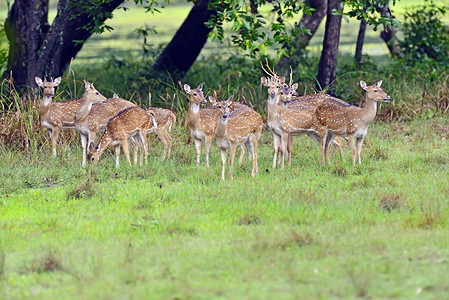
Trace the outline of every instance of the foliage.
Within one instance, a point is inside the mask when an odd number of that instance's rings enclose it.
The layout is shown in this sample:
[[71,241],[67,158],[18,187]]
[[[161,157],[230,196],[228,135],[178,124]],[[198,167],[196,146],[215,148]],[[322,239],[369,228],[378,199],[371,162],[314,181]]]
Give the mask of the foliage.
[[[310,34],[310,30],[299,24],[299,19],[300,13],[311,14],[313,9],[306,5],[304,1],[269,1],[263,0],[251,1],[249,5],[246,1],[230,0],[215,0],[210,6],[216,13],[206,25],[213,29],[210,35],[212,40],[217,39],[221,41],[224,39],[224,23],[231,23],[231,30],[236,33],[232,35],[232,42],[244,50],[248,51],[248,55],[255,57],[261,53],[266,54],[268,49],[275,49],[279,57],[282,55],[287,56],[296,51],[295,46],[295,42],[296,38],[299,34],[303,35]],[[351,17],[365,18],[369,24],[376,27],[381,24],[388,27],[397,25],[398,21],[392,18],[384,17],[379,17],[378,10],[378,5],[384,5],[389,2],[386,0],[377,0],[375,1],[345,1],[344,3],[350,8],[346,14]],[[337,14],[340,12],[336,11],[333,13]]]
[[6,36],[4,24],[0,23],[0,74],[3,74],[6,69],[8,57],[9,42]]
[[449,28],[441,19],[447,12],[448,8],[445,6],[438,6],[431,1],[425,5],[414,7],[405,14],[405,20],[403,24],[402,29],[404,36],[400,43],[401,49],[403,53],[402,61],[411,66],[420,66],[424,69],[428,69],[429,73],[438,73],[438,69],[449,64]]

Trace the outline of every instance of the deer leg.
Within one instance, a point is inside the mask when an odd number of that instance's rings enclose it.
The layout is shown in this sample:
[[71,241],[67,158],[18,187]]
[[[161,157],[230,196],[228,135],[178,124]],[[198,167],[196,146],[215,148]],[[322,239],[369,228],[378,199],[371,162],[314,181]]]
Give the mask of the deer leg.
[[[253,151],[252,155],[253,159],[253,167],[255,164],[255,173],[258,173],[258,163],[257,152],[258,140],[256,136],[254,136],[253,139]],[[254,173],[254,175],[253,178],[255,175]]]
[[356,143],[357,148],[358,162],[360,165],[361,163],[361,155],[363,144],[363,142],[364,138],[362,137],[363,138],[358,138],[357,141],[357,145]]
[[326,141],[328,137],[329,133],[328,130],[323,130],[325,131],[320,132],[321,139],[320,140],[321,159],[321,161],[324,166],[325,162],[325,149]]
[[161,128],[157,128],[156,130],[156,134],[157,134],[159,138],[162,142],[164,146],[164,150],[162,160],[165,160],[167,153],[168,142],[164,133],[164,130]]
[[329,150],[334,139],[335,139],[335,135],[334,135],[331,133],[330,133],[327,138],[325,147],[325,151],[327,162],[329,165],[331,164],[330,159],[330,155]]
[[[148,154],[148,150],[147,135],[142,133],[143,132],[139,132],[139,138],[141,142],[142,147],[141,152],[141,159],[140,164],[142,165],[142,154],[143,156],[144,156],[144,160],[146,165],[148,164],[147,158]],[[143,151],[143,155],[142,153],[142,149]]]
[[116,162],[116,168],[118,168],[119,164],[120,148],[120,144],[118,144],[115,146]]
[[338,139],[338,142],[335,138],[333,142],[334,148],[337,147],[340,153],[341,158],[342,158],[344,162],[345,160],[343,149],[342,143],[343,139]]
[[355,144],[354,137],[355,136],[351,135],[349,136],[348,137],[348,142],[351,149],[352,155],[352,159],[354,167],[356,163],[355,164],[356,158],[356,148]]
[[230,160],[229,165],[230,169],[229,174],[231,179],[233,179],[233,162],[235,155],[236,149],[236,145],[232,144],[231,143],[230,152]]
[[129,154],[129,150],[128,139],[126,138],[122,140],[122,145],[124,154],[127,160],[129,165],[131,166],[131,163]]
[[87,152],[86,154],[87,148],[87,136],[85,134],[81,133],[80,134],[82,147],[83,155],[82,167],[85,167],[86,165],[86,160]]
[[195,138],[194,137],[195,148],[196,146],[197,157],[196,161],[198,168],[200,164],[201,145],[201,140],[199,140]]
[[291,165],[291,155],[294,142],[294,136],[289,136],[287,146],[288,161],[288,165]]
[[288,139],[289,137],[288,133],[281,135],[280,157],[281,161],[281,168],[284,168],[285,155],[287,146]]
[[53,130],[48,130],[50,131],[50,135],[52,147],[52,152],[54,157],[58,156],[57,155],[56,148],[56,146],[58,139],[60,131],[60,128],[58,127],[54,127]]
[[257,158],[257,140],[255,136],[251,134],[247,141],[245,143],[246,148],[247,146],[248,152],[252,154],[253,162],[252,173],[251,173],[253,178],[258,171]]
[[205,146],[206,162],[206,166],[209,167],[209,153],[212,141],[212,137],[207,136],[205,139]]
[[276,168],[277,156],[277,152],[279,151],[280,143],[280,136],[273,132],[273,139],[274,151],[273,164],[273,168]]
[[224,148],[220,148],[220,152],[222,164],[222,180],[226,179],[225,178],[225,173],[226,157],[226,149]]
[[238,165],[241,165],[243,161],[245,152],[245,148],[244,144],[241,144],[240,148],[241,150],[241,152],[238,163],[240,164]]

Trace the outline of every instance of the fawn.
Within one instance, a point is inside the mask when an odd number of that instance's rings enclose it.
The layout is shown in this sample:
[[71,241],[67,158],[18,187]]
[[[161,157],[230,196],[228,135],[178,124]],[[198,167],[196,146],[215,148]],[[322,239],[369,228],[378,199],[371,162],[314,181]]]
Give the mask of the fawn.
[[154,107],[150,107],[147,111],[154,114],[157,127],[152,127],[148,132],[148,134],[155,131],[158,136],[161,140],[164,145],[163,161],[167,156],[170,160],[172,143],[172,138],[169,133],[176,123],[176,116],[171,110],[162,108]]
[[321,149],[322,157],[327,155],[329,145],[336,136],[348,138],[348,142],[351,149],[353,165],[355,166],[356,162],[356,155],[358,158],[358,163],[361,164],[361,154],[364,138],[366,135],[370,124],[375,118],[377,110],[377,101],[389,102],[391,97],[381,89],[382,80],[369,87],[364,81],[360,81],[360,85],[366,92],[365,101],[364,106],[360,107],[350,105],[338,99],[333,99],[326,101],[319,105],[316,111],[316,115],[318,120],[326,129],[322,137]]
[[35,77],[35,83],[43,89],[43,99],[40,104],[39,109],[39,121],[42,126],[48,129],[51,141],[53,157],[57,157],[56,146],[61,129],[75,129],[75,114],[82,100],[83,99],[73,99],[57,102],[52,101],[54,96],[55,88],[61,83],[61,77],[56,78],[53,82],[51,78],[48,82],[45,77],[43,81],[40,77]]
[[233,179],[233,162],[237,145],[244,144],[251,155],[253,160],[252,173],[251,172],[253,178],[258,171],[257,156],[257,149],[258,141],[260,137],[263,125],[262,117],[256,112],[250,108],[246,106],[231,112],[232,99],[232,95],[229,99],[218,104],[219,113],[215,132],[215,136],[217,147],[219,148],[222,162],[222,179],[226,178],[225,177],[226,149],[230,149],[230,161],[229,165],[230,169],[229,174],[231,179]]
[[[115,146],[116,160],[116,167],[120,166],[119,165],[120,143],[122,145],[124,153],[129,165],[131,165],[129,154],[128,139],[131,136],[137,144],[140,151],[140,165],[142,165],[142,158],[144,153],[145,161],[146,165],[148,152],[147,143],[147,132],[149,129],[151,123],[153,122],[153,126],[156,126],[154,119],[155,115],[150,111],[146,111],[138,106],[133,106],[124,109],[108,121],[104,132],[96,146],[91,142],[89,145],[89,152],[87,156],[89,161],[95,164],[98,162],[100,156],[103,152],[110,144]],[[153,118],[150,117],[151,114]]]

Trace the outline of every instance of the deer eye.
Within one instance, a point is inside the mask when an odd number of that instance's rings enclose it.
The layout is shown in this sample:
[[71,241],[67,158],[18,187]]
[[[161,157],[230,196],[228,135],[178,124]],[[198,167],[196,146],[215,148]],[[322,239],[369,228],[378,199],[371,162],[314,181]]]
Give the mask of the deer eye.
[[373,90],[373,92],[378,92],[378,90]]
[[193,93],[194,96],[197,96],[197,93]]
[[93,156],[91,159],[92,163],[95,159]]

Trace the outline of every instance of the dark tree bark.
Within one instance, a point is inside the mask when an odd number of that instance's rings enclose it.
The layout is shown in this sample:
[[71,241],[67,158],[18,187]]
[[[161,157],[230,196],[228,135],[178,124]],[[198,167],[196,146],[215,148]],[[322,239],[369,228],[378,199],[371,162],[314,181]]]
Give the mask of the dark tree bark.
[[342,15],[333,15],[332,10],[336,9],[341,12],[343,8],[341,0],[329,0],[328,3],[326,25],[322,51],[319,63],[317,79],[318,81],[316,88],[322,90],[326,89],[328,93],[333,94],[334,92],[334,81],[336,77],[336,72],[338,52]]
[[364,41],[366,29],[367,24],[366,19],[362,18],[361,21],[358,35],[356,44],[355,59],[358,65],[360,65],[362,57],[362,52]]
[[287,72],[289,67],[296,68],[299,63],[299,59],[303,54],[306,47],[317,30],[327,12],[327,0],[307,0],[306,4],[315,10],[311,15],[305,14],[302,17],[299,23],[299,25],[307,28],[311,30],[311,35],[305,34],[306,35],[300,34],[297,37],[297,41],[295,45],[296,50],[290,57],[282,56],[278,64],[278,68],[282,71]]
[[[396,28],[393,27],[389,28],[385,26],[384,27],[383,31],[381,31],[380,35],[381,37],[385,42],[386,43],[391,55],[394,57],[395,56],[401,56],[401,51],[399,43],[396,37]],[[383,17],[385,16],[389,18],[393,17],[390,10],[389,5],[383,6],[379,5],[378,4],[377,9]]]
[[[92,34],[92,28],[97,24],[101,24],[109,17],[111,12],[125,1],[123,0],[107,0],[103,2],[99,2],[84,0],[80,1],[60,0],[58,4],[58,13],[51,26],[48,22],[48,0],[15,0],[5,22],[5,30],[10,43],[8,63],[4,77],[12,76],[16,87],[23,91],[30,87],[36,87],[34,77],[56,77],[61,76],[68,66],[70,62],[82,48],[83,44]],[[80,3],[89,6],[89,11],[79,5]]]
[[195,61],[207,40],[208,36],[212,29],[207,27],[204,23],[208,21],[214,12],[208,8],[209,0],[198,0],[195,4],[187,17],[170,42],[157,59],[153,66],[153,70],[159,72],[167,72],[172,78],[176,80],[183,76],[189,69]]

